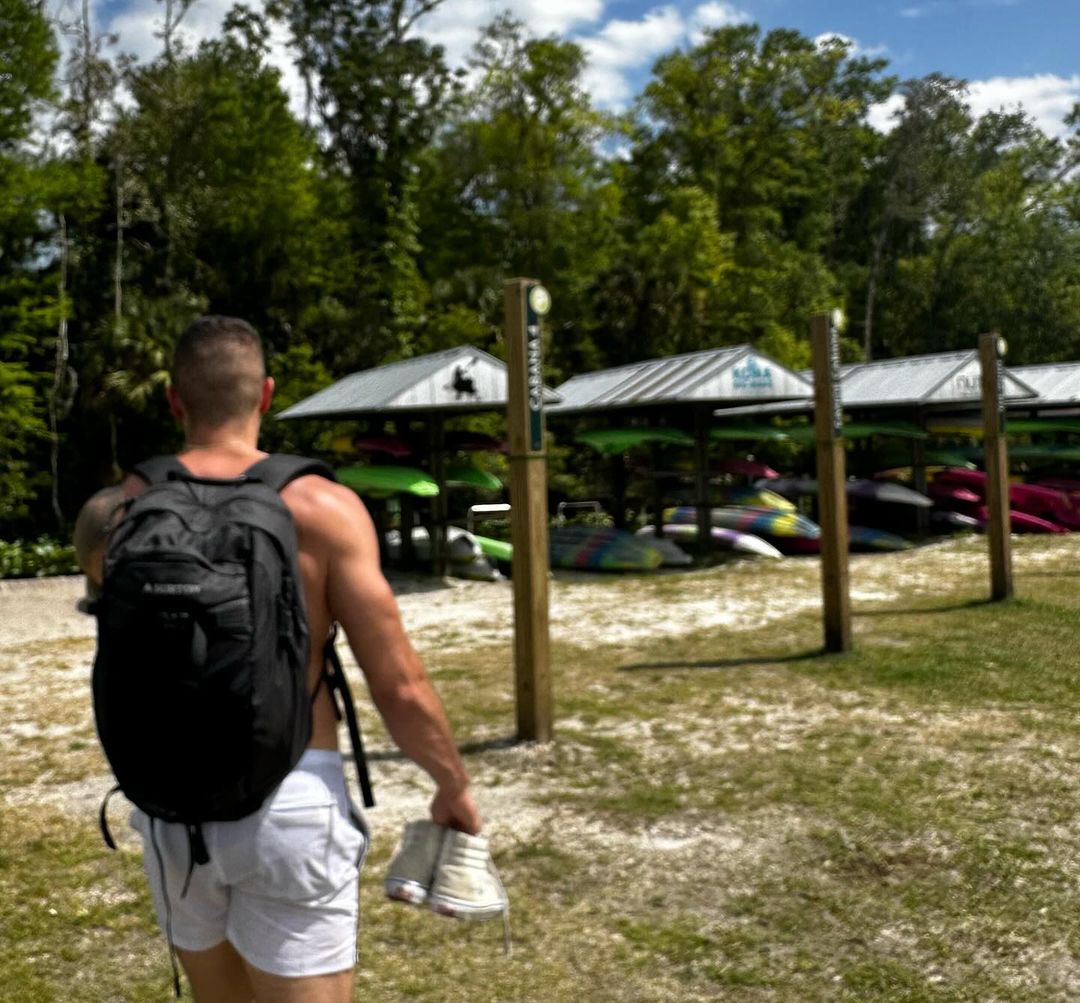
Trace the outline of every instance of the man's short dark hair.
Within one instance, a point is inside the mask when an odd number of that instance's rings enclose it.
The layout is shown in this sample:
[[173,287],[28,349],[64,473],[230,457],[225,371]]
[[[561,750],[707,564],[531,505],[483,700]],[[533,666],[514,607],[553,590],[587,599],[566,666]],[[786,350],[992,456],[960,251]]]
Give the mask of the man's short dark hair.
[[210,315],[197,318],[181,334],[175,348],[171,373],[172,384],[190,419],[196,423],[217,426],[248,416],[258,408],[265,375],[265,366],[261,341],[255,329],[244,320],[225,316]]

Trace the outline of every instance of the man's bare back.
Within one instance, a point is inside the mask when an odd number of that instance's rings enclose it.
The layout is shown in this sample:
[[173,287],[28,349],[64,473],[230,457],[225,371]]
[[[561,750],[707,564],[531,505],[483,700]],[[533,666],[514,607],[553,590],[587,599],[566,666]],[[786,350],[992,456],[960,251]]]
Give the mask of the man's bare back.
[[[324,757],[338,748],[336,715],[326,686],[321,686],[323,647],[333,621],[340,623],[367,683],[373,701],[397,747],[431,776],[437,787],[430,809],[433,822],[469,833],[480,833],[481,821],[469,789],[469,778],[454,741],[443,706],[405,633],[394,596],[381,571],[375,529],[361,500],[350,490],[318,476],[303,476],[290,483],[281,493],[298,530],[299,562],[311,641],[308,675],[311,690],[318,694],[313,706],[312,737],[305,757]],[[261,418],[270,408],[274,384],[265,371],[258,335],[246,323],[233,318],[209,317],[196,320],[179,338],[167,397],[171,412],[184,429],[186,446],[177,458],[195,476],[226,480],[236,478],[265,455],[257,447]],[[278,1003],[344,1003],[351,998],[352,970],[345,961],[339,970],[273,973],[278,957],[261,967],[241,953],[230,938],[202,948],[176,948],[198,1001],[254,1000]],[[119,486],[101,491],[84,505],[74,531],[79,563],[93,586],[101,585],[104,551],[110,529],[123,517],[123,503],[148,487],[140,477],[131,474]],[[338,914],[333,904],[312,919],[342,927],[342,958],[355,948],[356,884],[352,880],[350,900]],[[198,928],[218,930],[219,917],[211,902]],[[333,757],[338,780],[344,782],[339,757]],[[302,970],[307,971],[311,952],[304,947]],[[147,864],[147,874],[152,886],[156,871]]]
[[[298,531],[299,561],[312,646],[308,669],[310,689],[317,694],[313,707],[311,748],[338,749],[338,725],[329,690],[319,685],[324,670],[323,643],[334,621],[341,624],[373,698],[398,746],[432,775],[439,787],[431,811],[436,822],[469,832],[480,831],[480,819],[466,790],[469,781],[450,736],[449,725],[422,665],[403,629],[395,598],[381,570],[375,528],[365,507],[352,490],[315,475],[297,478],[282,491],[282,499],[292,514]],[[227,447],[187,449],[176,456],[194,476],[233,480],[267,454],[257,449]],[[140,477],[130,474],[116,490],[117,497],[134,498],[148,486]],[[428,722],[401,721],[401,710],[419,700]]]

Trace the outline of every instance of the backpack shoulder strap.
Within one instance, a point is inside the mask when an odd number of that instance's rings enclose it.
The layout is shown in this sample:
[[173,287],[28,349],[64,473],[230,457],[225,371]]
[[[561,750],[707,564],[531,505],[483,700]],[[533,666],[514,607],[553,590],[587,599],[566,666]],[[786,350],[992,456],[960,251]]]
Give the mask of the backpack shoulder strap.
[[279,492],[292,481],[302,476],[317,475],[332,481],[337,480],[331,468],[324,462],[308,458],[285,454],[271,454],[249,467],[245,472],[246,478],[258,480]]
[[151,458],[140,463],[133,467],[131,472],[142,478],[150,485],[160,484],[172,478],[189,476],[189,471],[180,462],[175,455],[170,454]]

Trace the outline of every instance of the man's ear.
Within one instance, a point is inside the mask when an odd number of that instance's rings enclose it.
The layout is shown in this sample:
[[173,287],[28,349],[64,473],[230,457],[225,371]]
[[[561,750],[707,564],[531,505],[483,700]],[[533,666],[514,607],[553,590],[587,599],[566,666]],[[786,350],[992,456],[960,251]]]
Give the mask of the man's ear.
[[267,376],[264,380],[261,392],[259,407],[259,414],[265,414],[269,411],[272,401],[275,385],[273,377]]
[[173,385],[169,384],[166,388],[166,395],[170,412],[177,421],[182,422],[184,415],[183,405]]

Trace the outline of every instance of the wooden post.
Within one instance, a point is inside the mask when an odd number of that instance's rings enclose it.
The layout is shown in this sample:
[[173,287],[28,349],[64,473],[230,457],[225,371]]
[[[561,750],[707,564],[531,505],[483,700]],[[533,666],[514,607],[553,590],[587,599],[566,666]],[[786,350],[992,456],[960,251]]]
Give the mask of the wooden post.
[[661,479],[659,475],[660,469],[660,449],[657,443],[653,443],[650,448],[651,456],[651,465],[653,476],[651,487],[652,488],[653,522],[654,532],[657,539],[664,538],[664,529],[663,508],[664,498]]
[[442,578],[447,574],[448,562],[447,534],[448,506],[446,479],[445,431],[443,415],[437,414],[430,418],[430,450],[431,474],[438,487],[438,494],[431,499],[432,520],[429,537],[433,574],[438,578]]
[[550,301],[546,291],[536,281],[518,278],[505,283],[505,336],[508,349],[508,419],[513,563],[514,623],[517,730],[518,738],[548,743],[553,737],[553,703],[550,671],[548,579],[550,563],[549,554],[547,482],[540,319],[547,311]]
[[[925,495],[928,491],[928,484],[925,440],[917,439],[912,442],[912,486],[915,491]],[[924,538],[929,534],[930,526],[930,510],[919,506],[916,510],[916,529],[920,538]],[[921,428],[924,422],[917,421]]]
[[1005,404],[1002,361],[1006,348],[1004,340],[995,333],[985,333],[979,337],[979,351],[981,370],[982,412],[984,431],[984,460],[987,479],[987,496],[989,515],[987,530],[990,553],[992,599],[996,601],[1009,598],[1014,594],[1012,560],[1007,447],[1005,433]]
[[845,462],[842,435],[843,418],[839,387],[838,336],[829,315],[815,315],[811,321],[815,394],[815,419],[819,497],[825,649],[830,652],[846,652],[852,647],[852,633],[848,567],[849,533],[847,514]]
[[695,500],[698,531],[697,546],[698,554],[707,559],[713,551],[709,458],[709,431],[712,415],[711,406],[697,406],[694,413],[695,456]]

